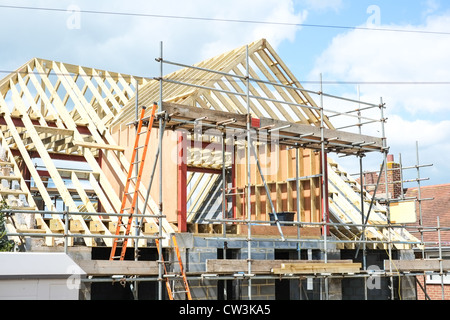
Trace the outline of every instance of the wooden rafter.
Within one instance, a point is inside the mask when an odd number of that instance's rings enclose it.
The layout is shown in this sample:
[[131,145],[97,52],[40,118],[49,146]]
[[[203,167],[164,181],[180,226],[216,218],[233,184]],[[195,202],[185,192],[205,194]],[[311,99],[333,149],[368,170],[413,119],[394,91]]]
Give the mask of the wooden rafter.
[[[24,163],[35,185],[34,189],[42,199],[48,211],[58,211],[52,197],[58,195],[70,211],[96,212],[97,205],[86,192],[85,183],[89,183],[92,188],[91,192],[100,202],[104,212],[111,213],[119,212],[120,198],[99,163],[100,152],[120,177],[118,183],[123,183],[125,175],[124,168],[128,168],[128,161],[123,154],[125,149],[117,144],[109,132],[109,123],[134,94],[136,83],[141,86],[146,83],[147,79],[112,72],[35,58],[26,63],[15,72],[0,81],[0,137],[3,148],[8,154],[9,159],[20,158]],[[87,246],[96,245],[91,233],[110,235],[110,223],[114,223],[115,217],[104,219],[99,216],[93,216],[91,223],[84,221],[82,216],[75,215],[71,220],[77,223],[71,224],[70,232],[81,232],[87,236],[83,238]],[[64,222],[59,215],[53,214],[51,222],[46,224],[40,214],[36,214],[36,224],[33,230],[41,231],[45,233],[60,232],[64,229]],[[62,155],[76,155],[84,160],[87,171],[81,171],[58,168],[53,159],[61,158]],[[26,195],[29,204],[35,206],[33,195],[24,182],[19,166],[14,165],[13,172],[21,178],[22,190],[2,190],[0,196],[13,196]],[[37,157],[42,159],[42,169],[36,170],[33,160]],[[157,206],[152,198],[149,204],[149,211],[157,212]],[[172,227],[164,221],[164,232],[173,232]],[[76,194],[81,199],[82,205],[76,204],[73,198]],[[49,180],[55,185],[51,194],[48,186]],[[145,186],[140,187],[141,198],[146,194]],[[75,189],[66,187],[66,182],[71,183]],[[110,238],[104,238],[106,244],[111,242]],[[143,210],[143,200],[139,209]]]
[[[239,78],[219,74],[199,69],[185,68],[172,73],[164,77],[168,82],[163,82],[163,101],[194,106],[204,108],[243,114],[247,113],[247,108],[244,97],[246,84],[242,77],[245,77],[246,63],[246,45],[199,63],[195,67],[237,75]],[[314,107],[318,107],[308,94],[294,89],[295,88],[304,89],[284,63],[264,38],[249,45],[248,50],[250,63],[249,68],[250,77],[259,80],[263,80],[291,86],[293,89],[277,86],[272,86],[266,83],[258,82],[251,82],[249,88],[251,95],[276,100],[275,92],[286,102]],[[250,99],[250,109],[254,116],[261,117],[265,114],[273,119],[312,125],[316,126],[320,125],[320,114],[316,111],[309,108],[290,105],[285,103],[258,99]],[[159,100],[159,80],[154,80],[148,82],[140,91],[140,100],[143,105]],[[121,124],[128,123],[133,120],[134,112],[134,105],[130,100],[112,122],[112,131],[117,130]],[[328,119],[324,119],[325,124],[329,129],[334,128]],[[231,93],[210,90],[207,88],[217,88]],[[187,83],[192,86],[178,84],[179,82]],[[173,83],[169,81],[177,81],[178,83]]]

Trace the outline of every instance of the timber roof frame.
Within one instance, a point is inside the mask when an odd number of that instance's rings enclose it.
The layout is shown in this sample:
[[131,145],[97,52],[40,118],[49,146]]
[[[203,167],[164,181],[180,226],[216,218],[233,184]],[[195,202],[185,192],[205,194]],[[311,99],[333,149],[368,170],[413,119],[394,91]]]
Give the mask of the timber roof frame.
[[[96,212],[97,204],[87,193],[84,187],[88,184],[102,205],[105,213],[115,213],[120,211],[121,200],[98,163],[100,153],[105,154],[103,158],[115,171],[119,185],[126,180],[126,170],[129,166],[129,161],[123,154],[124,148],[117,145],[109,130],[109,124],[129,99],[135,97],[135,84],[144,85],[148,80],[144,78],[42,59],[34,58],[0,81],[0,140],[4,155],[2,166],[19,181],[21,194],[26,197],[20,200],[12,199],[20,206],[11,206],[10,197],[18,192],[10,185],[9,193],[2,193],[2,198],[8,201],[11,209],[32,210],[38,209],[32,194],[38,193],[50,213],[52,220],[49,227],[43,220],[43,214],[37,213],[34,222],[48,234],[63,231],[64,222],[53,200],[54,194],[49,187],[49,180],[55,185],[56,193],[63,201],[69,212]],[[100,216],[92,215],[92,221],[88,222],[80,215],[74,215],[72,219],[77,231],[70,230],[71,233],[78,232],[85,235],[84,240],[87,246],[95,246],[94,234],[104,235],[103,240],[107,245],[112,241],[110,224],[117,220],[116,215],[104,220]],[[88,169],[74,170],[58,168],[53,160],[84,161],[89,165]],[[36,225],[31,222],[14,225],[11,221],[7,228],[14,233],[18,230],[33,232]],[[151,198],[148,204],[148,211],[157,212],[157,204]],[[37,170],[33,158],[39,158],[43,161],[42,170]],[[173,232],[172,228],[165,220],[164,227],[166,232]],[[26,178],[20,174],[25,166],[30,175]],[[146,189],[142,185],[139,193],[146,195]],[[148,223],[157,224],[153,219],[147,219]],[[29,188],[30,179],[33,179],[34,186]],[[139,205],[142,213],[144,200]],[[75,203],[75,196],[82,201]],[[55,240],[48,238],[51,243]]]
[[[242,128],[247,116],[259,118],[261,127],[291,125],[293,130],[287,129],[281,133],[288,135],[287,142],[311,131],[311,135],[302,138],[304,143],[312,147],[320,145],[318,131],[322,123],[320,109],[266,40],[262,39],[199,63],[193,68],[187,67],[158,79],[151,79],[42,59],[34,58],[0,81],[0,142],[5,154],[5,164],[17,178],[27,204],[21,208],[35,209],[37,205],[31,193],[38,192],[49,211],[53,213],[51,226],[47,227],[40,212],[35,214],[36,222],[47,234],[64,230],[64,222],[54,203],[48,187],[48,178],[55,184],[55,188],[70,212],[96,212],[96,204],[87,193],[83,183],[88,183],[103,207],[105,213],[116,213],[120,211],[121,200],[98,163],[98,157],[102,154],[117,176],[117,183],[125,183],[129,161],[123,154],[124,149],[118,145],[111,133],[135,120],[135,95],[138,84],[139,104],[148,106],[158,100],[161,80],[163,87],[163,108],[170,115],[169,124],[176,119],[192,120],[193,110],[202,111],[220,116],[216,123],[233,116]],[[329,145],[341,143],[345,151],[349,154],[383,150],[382,139],[367,136],[361,141],[362,135],[349,135],[345,138],[335,136],[337,130],[325,115],[323,121]],[[84,240],[87,246],[96,246],[96,233],[108,246],[112,241],[111,232],[118,217],[112,216],[108,219],[93,215],[90,223],[80,215],[74,215],[73,220],[77,231],[85,235]],[[65,160],[83,159],[89,166],[89,170],[62,170],[55,165],[54,159]],[[34,227],[26,224],[14,226],[10,223],[7,228],[13,233],[18,230],[30,231]],[[247,115],[246,102],[243,98],[247,82],[249,86],[251,115]],[[35,185],[31,191],[24,175],[19,174],[25,166],[29,172],[29,178],[33,179]],[[146,209],[155,214],[160,210],[151,196]],[[43,160],[45,169],[38,171],[33,161],[34,156]],[[174,227],[163,218],[163,229],[166,234],[174,231]],[[252,84],[245,75],[247,56],[251,62],[248,69]],[[191,113],[190,117],[183,117],[181,110],[185,106]],[[142,198],[147,194],[146,187],[141,185],[139,192]],[[154,226],[156,221],[149,217],[146,222]],[[81,205],[74,201],[74,192],[81,201]],[[72,182],[70,188],[65,182],[66,178]],[[142,213],[144,201],[139,201]],[[48,177],[43,177],[41,172],[46,172]],[[269,83],[278,83],[270,87]]]
[[[257,81],[257,86],[252,83],[249,84],[249,92],[255,99],[250,100],[250,109],[253,116],[258,118],[263,117],[320,126],[320,117],[319,108],[316,103],[302,86],[275,51],[265,39],[261,39],[246,46],[242,46],[233,50],[196,64],[192,67],[163,60],[159,62],[185,67],[163,77],[163,101],[166,102],[234,113],[247,114],[246,103],[242,98],[245,94],[246,79],[247,47],[249,64],[248,69],[251,79]],[[159,100],[160,84],[159,77],[147,83],[139,92],[140,104],[147,105]],[[128,102],[112,124],[112,131],[116,130],[117,126],[134,120],[134,106],[133,102]],[[334,128],[330,121],[325,117],[324,122],[328,128]],[[267,83],[277,83],[280,85],[272,86]],[[212,87],[218,89],[212,91]]]

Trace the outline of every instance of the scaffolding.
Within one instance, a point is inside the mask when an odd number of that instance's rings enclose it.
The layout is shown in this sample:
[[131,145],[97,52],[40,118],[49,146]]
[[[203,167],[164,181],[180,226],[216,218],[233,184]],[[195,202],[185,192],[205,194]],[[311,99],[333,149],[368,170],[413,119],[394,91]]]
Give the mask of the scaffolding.
[[[381,123],[382,141],[382,147],[377,150],[384,155],[383,163],[387,163],[388,149],[385,134],[385,123],[384,110],[385,106],[381,98],[380,104],[372,104],[323,93],[322,78],[320,80],[320,91],[307,90],[272,82],[268,82],[251,78],[249,70],[249,54],[247,45],[246,52],[246,72],[245,76],[221,72],[214,70],[185,65],[164,60],[162,54],[157,60],[161,65],[162,72],[164,63],[190,68],[196,68],[202,71],[214,73],[224,76],[239,79],[246,83],[246,92],[240,96],[245,97],[247,107],[247,119],[246,123],[247,145],[247,219],[239,222],[247,224],[248,235],[245,239],[248,244],[248,276],[249,287],[251,287],[252,269],[251,247],[253,240],[251,230],[252,224],[267,223],[267,221],[257,221],[251,219],[251,184],[250,171],[251,155],[255,157],[260,175],[267,193],[268,188],[252,142],[252,129],[250,103],[250,99],[259,99],[273,101],[269,99],[250,95],[250,82],[253,81],[274,86],[280,86],[291,89],[318,95],[320,99],[320,106],[316,107],[293,103],[287,103],[298,107],[311,109],[320,113],[320,149],[322,168],[322,176],[326,170],[327,163],[326,154],[331,151],[342,152],[342,148],[349,149],[348,145],[342,146],[342,143],[334,144],[332,139],[326,139],[324,134],[325,126],[324,121],[326,111],[335,116],[352,116],[352,112],[357,112],[358,123],[341,127],[341,129],[357,126],[360,136],[362,132],[362,126],[371,123]],[[358,108],[349,112],[336,112],[324,108],[324,97],[340,99],[359,104]],[[417,179],[419,194],[418,198],[420,219],[419,228],[422,238],[420,242],[409,242],[410,245],[416,245],[422,249],[422,258],[424,258],[425,244],[423,240],[423,226],[421,205],[422,201],[431,199],[422,199],[420,195],[420,168],[425,166],[419,163],[419,154],[417,146],[417,163],[413,168],[417,169]],[[328,201],[323,201],[322,215],[323,221],[317,224],[323,227],[323,242],[324,262],[327,263],[327,241],[334,241],[327,238],[328,228],[339,225],[328,221]],[[230,223],[235,223],[236,220],[225,219],[225,202],[227,189],[225,183],[225,158],[224,137],[222,136],[223,184],[222,191],[223,206],[222,211],[222,219],[208,220],[209,222]],[[187,86],[191,86],[202,89],[222,92],[228,94],[237,94],[237,93],[215,88],[196,85],[185,82],[164,79],[161,71],[160,78],[160,103],[163,104],[163,82],[165,81]],[[373,142],[361,141],[357,143],[352,143],[352,146],[357,147],[359,151],[343,152],[345,156],[352,155],[358,156],[360,160],[360,174],[362,179],[362,160],[365,152],[375,151],[364,147],[377,144]],[[287,138],[279,143],[286,143],[297,150],[297,156],[299,146],[304,146],[312,141],[308,139],[302,140],[305,136],[310,137],[308,133],[301,134],[297,138],[287,137],[279,133],[278,138]],[[360,225],[363,229],[361,240],[357,241],[365,251],[367,243],[372,242],[364,240],[365,234],[364,230],[367,226],[372,205],[375,198],[376,191],[373,196],[367,216],[361,215],[362,221]],[[388,232],[389,268],[392,298],[394,287],[393,283],[392,246],[398,242],[391,239],[391,231]],[[404,225],[396,225],[391,223],[389,208],[388,183],[385,183],[386,197],[384,201],[387,211],[388,229],[395,228],[404,228]],[[360,112],[378,107],[380,111],[380,119],[374,119],[362,116]],[[280,235],[280,241],[290,241],[284,237],[281,227],[282,222],[278,219],[275,208],[269,196],[270,203]],[[443,280],[442,255],[442,250],[440,242],[439,245],[440,276]],[[364,184],[361,183],[361,213],[364,213]],[[328,193],[327,183],[322,183],[322,192],[324,199]],[[235,123],[235,119],[227,122],[226,120],[219,123],[224,126]],[[325,275],[325,297],[328,298],[327,278]],[[300,234],[300,226],[308,224],[297,221],[298,235]],[[226,235],[226,229],[224,226],[222,240],[230,240]],[[291,125],[271,129],[280,132]],[[440,226],[438,218],[436,230],[439,234],[443,230]],[[387,170],[384,170],[385,181],[388,181]],[[297,166],[296,179],[297,187],[299,179]],[[367,269],[366,263],[363,258],[363,270]],[[192,119],[194,123],[203,119]],[[407,168],[399,167],[401,172]],[[303,242],[299,237],[295,241]],[[249,290],[249,299],[251,299],[251,290]],[[301,200],[298,193],[297,201]],[[300,219],[299,211],[296,216]],[[442,293],[444,288],[442,279]],[[361,108],[362,103],[365,107]]]
[[[136,214],[136,235],[102,235],[102,238],[124,238],[135,239],[135,247],[140,240],[167,240],[163,227],[165,217],[162,204],[163,181],[163,131],[182,129],[203,134],[203,129],[198,130],[198,126],[215,129],[221,144],[222,198],[221,218],[204,220],[222,225],[222,235],[212,239],[231,241],[246,241],[248,254],[246,261],[246,272],[235,274],[187,274],[188,281],[208,279],[223,280],[242,279],[248,282],[248,299],[252,299],[252,281],[256,279],[289,279],[318,278],[323,282],[323,299],[329,300],[328,280],[336,278],[361,278],[388,277],[390,281],[391,298],[394,299],[394,278],[405,276],[423,276],[424,272],[412,272],[398,269],[394,264],[392,250],[396,247],[418,247],[424,260],[426,246],[434,243],[425,243],[423,236],[424,232],[435,231],[439,234],[439,252],[439,270],[428,274],[438,274],[441,278],[442,295],[444,299],[444,287],[443,276],[447,274],[442,254],[441,233],[450,229],[440,226],[439,218],[433,227],[423,225],[421,202],[429,199],[421,199],[420,188],[420,168],[428,166],[420,164],[417,144],[417,164],[411,167],[401,167],[393,170],[417,169],[417,179],[413,180],[418,184],[419,227],[391,222],[389,206],[393,199],[389,199],[387,159],[389,150],[385,133],[385,105],[382,99],[376,104],[325,93],[321,77],[319,91],[308,90],[294,83],[283,84],[278,82],[262,80],[254,76],[250,66],[248,45],[245,52],[245,74],[232,73],[167,61],[163,56],[163,44],[160,43],[160,56],[156,60],[160,66],[160,76],[154,79],[159,81],[159,108],[154,126],[159,129],[158,145],[147,195],[141,214]],[[278,274],[255,274],[253,267],[255,261],[252,257],[253,244],[261,240],[251,232],[255,225],[269,224],[277,227],[279,238],[270,240],[277,242],[296,242],[299,249],[305,243],[318,240],[301,238],[301,227],[313,226],[322,228],[322,251],[324,264],[333,264],[328,257],[329,244],[352,244],[362,251],[362,270],[358,273],[341,274],[325,272],[309,274],[282,273]],[[250,164],[255,161],[265,189],[269,195],[269,189],[254,146],[255,141],[264,143],[270,140],[258,140],[261,136],[269,137],[280,144],[295,150],[296,158],[295,176],[297,209],[297,221],[286,222],[279,219],[276,209],[269,196],[270,207],[274,217],[273,221],[252,219]],[[359,161],[361,223],[330,221],[328,178],[329,153],[335,153],[344,157],[357,157]],[[212,92],[218,92],[236,97],[245,102],[246,110],[241,110],[241,115],[225,111],[202,110],[207,116],[195,113],[195,107],[180,106],[164,100],[164,82]],[[234,138],[230,140],[235,144],[235,136],[243,140],[246,150],[247,181],[244,193],[246,210],[243,219],[230,219],[227,215],[227,198],[233,191],[226,185],[226,133],[231,133]],[[311,149],[320,153],[321,173],[315,177],[321,179],[321,222],[301,222],[300,207],[300,182],[303,177],[299,177],[299,148]],[[386,209],[386,223],[369,223],[369,215],[374,212],[377,190],[381,183],[377,181],[368,209],[364,207],[368,195],[363,180],[363,158],[368,153],[381,153],[383,160],[379,175],[384,174],[385,197],[383,201]],[[228,90],[223,87],[213,87],[165,78],[163,72],[165,64],[181,67],[241,81],[245,89]],[[313,125],[259,117],[259,129],[255,130],[252,106],[258,103],[269,102],[304,110],[316,116],[319,122]],[[21,232],[8,233],[8,237],[60,237],[64,239],[64,248],[67,253],[69,238],[99,237],[95,234],[75,233],[68,231],[69,219],[73,216],[118,216],[118,214],[93,212],[72,212],[67,210],[60,212],[51,211],[53,215],[62,215],[65,228],[63,232],[41,234]],[[320,106],[306,103],[291,102],[251,93],[252,83],[280,88],[305,94],[319,96]],[[153,276],[129,276],[120,280],[125,282],[158,281],[158,298],[163,299],[164,266],[163,251],[163,241],[157,241],[159,258],[157,262],[158,272]],[[375,271],[368,270],[365,258],[368,244],[373,247],[380,246],[387,250],[389,258],[386,270]],[[147,203],[155,172],[159,170],[159,201],[157,214],[145,215]],[[339,112],[325,108],[325,98],[359,105],[356,109],[344,112]],[[155,218],[158,222],[158,233],[154,236],[140,234],[143,218]],[[247,225],[246,237],[228,237],[226,226],[231,224]],[[357,239],[340,239],[332,234],[350,226],[361,231]],[[421,239],[416,241],[393,238],[397,230],[414,230],[420,233]],[[357,121],[335,129],[327,128],[330,117],[346,117]],[[362,134],[362,127],[371,124],[380,124],[381,138]],[[297,226],[297,238],[287,237],[283,232],[283,225]],[[380,229],[385,238],[366,239],[367,229]],[[10,216],[17,213],[28,214],[38,213],[45,214],[49,212],[26,210],[8,210],[2,211]],[[103,282],[115,281],[112,277],[84,279],[89,282]],[[379,109],[379,119],[361,115],[365,111],[372,111]],[[340,130],[357,127],[357,134]],[[138,93],[136,88],[136,115],[139,107]],[[367,285],[364,293],[367,300]],[[397,182],[404,183],[403,178]]]

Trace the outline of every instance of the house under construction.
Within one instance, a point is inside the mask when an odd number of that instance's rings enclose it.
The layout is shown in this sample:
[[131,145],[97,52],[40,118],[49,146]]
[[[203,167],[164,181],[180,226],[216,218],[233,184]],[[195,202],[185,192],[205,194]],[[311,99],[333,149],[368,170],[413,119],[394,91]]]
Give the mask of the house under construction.
[[[444,275],[446,268],[442,259],[426,260],[420,254],[427,247],[403,217],[414,214],[420,200],[393,199],[388,180],[392,168],[384,128],[384,102],[366,103],[304,88],[266,40],[262,39],[192,66],[166,60],[162,55],[156,59],[162,74],[152,79],[42,59],[34,58],[0,81],[1,196],[5,201],[7,237],[15,242],[18,252],[66,252],[87,275],[82,278],[79,295],[81,299],[321,299],[415,299],[419,289],[415,278],[427,272]],[[372,188],[384,193],[370,192],[339,165],[338,157],[354,157],[360,164],[367,153],[378,153],[382,163],[379,174],[387,182],[374,181]],[[361,133],[364,126],[375,126],[382,136]],[[164,65],[180,67],[178,71],[164,75]],[[347,111],[333,109],[334,105],[348,105]]]

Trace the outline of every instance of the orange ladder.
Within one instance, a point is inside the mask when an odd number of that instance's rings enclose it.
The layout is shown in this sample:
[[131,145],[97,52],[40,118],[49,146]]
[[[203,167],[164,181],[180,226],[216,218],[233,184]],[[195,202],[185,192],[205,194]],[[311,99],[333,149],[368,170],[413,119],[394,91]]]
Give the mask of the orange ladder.
[[[150,118],[148,120],[148,125],[145,116],[146,107],[142,107],[142,109],[138,123],[134,147],[132,154],[125,187],[123,195],[119,218],[118,218],[115,235],[119,235],[122,227],[126,226],[124,235],[129,236],[132,223],[132,217],[134,213],[139,193],[139,188],[141,180],[151,132],[157,107],[155,102],[152,107]],[[128,242],[127,236],[122,238],[114,238],[110,256],[110,260],[115,260],[118,258],[124,260]],[[143,149],[142,157],[141,160],[136,161],[136,156],[139,149]],[[120,242],[122,243],[122,247],[120,255],[116,257],[116,250]],[[132,178],[133,169],[139,164],[138,175]],[[139,146],[140,136],[146,134],[144,145]],[[134,191],[129,192],[130,185],[132,180],[136,180],[134,183]],[[129,207],[126,207],[129,194],[133,196]],[[123,223],[123,217],[127,216],[127,222]],[[147,124],[147,129],[146,131],[142,132],[142,130]]]
[[[183,281],[184,291],[174,291],[176,285],[172,288],[170,284],[170,276],[178,277],[175,275],[170,275],[167,270],[166,265],[163,257],[161,262],[162,262],[164,266],[164,270],[166,286],[168,294],[170,300],[175,300],[175,294],[184,293],[186,294],[187,300],[192,300],[192,298],[188,282],[180,254],[175,235],[172,237],[172,241],[177,257],[180,268],[180,273]],[[156,245],[159,253],[159,239],[155,239]]]

